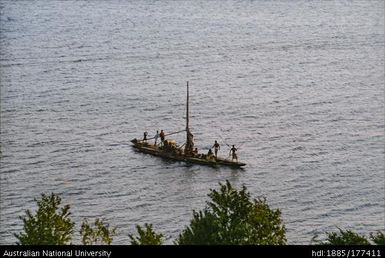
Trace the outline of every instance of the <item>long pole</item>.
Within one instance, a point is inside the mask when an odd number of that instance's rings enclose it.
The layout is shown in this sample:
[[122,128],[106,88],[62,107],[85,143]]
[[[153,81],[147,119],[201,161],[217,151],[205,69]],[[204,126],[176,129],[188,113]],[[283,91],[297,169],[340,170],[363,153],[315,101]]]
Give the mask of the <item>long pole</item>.
[[187,80],[187,94],[186,109],[186,126],[187,136],[188,138],[189,130],[189,84]]

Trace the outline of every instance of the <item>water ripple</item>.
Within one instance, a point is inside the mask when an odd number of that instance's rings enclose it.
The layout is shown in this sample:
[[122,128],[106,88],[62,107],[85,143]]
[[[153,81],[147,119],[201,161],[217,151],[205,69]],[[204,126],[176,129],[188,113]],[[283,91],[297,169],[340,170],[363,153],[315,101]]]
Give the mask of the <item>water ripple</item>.
[[[48,2],[39,0],[34,2],[7,1],[0,4],[1,77],[0,244],[13,244],[16,240],[12,234],[22,229],[20,217],[26,209],[35,209],[33,199],[45,192],[61,193],[64,202],[71,204],[73,217],[78,225],[85,218],[104,217],[119,230],[115,244],[128,244],[127,233],[135,231],[135,224],[152,223],[157,230],[167,236],[168,244],[187,225],[194,209],[204,208],[208,191],[227,179],[237,187],[245,184],[253,196],[266,196],[270,206],[281,209],[286,226],[289,243],[308,244],[314,234],[341,227],[348,227],[363,233],[384,229],[384,119],[383,89],[384,81],[384,10],[382,1],[304,1],[186,1],[176,4],[172,1],[117,1],[112,2],[94,1],[87,4],[75,1]],[[220,155],[228,156],[228,144],[237,144],[240,158],[248,167],[241,171],[223,168],[214,169],[166,161],[132,151],[129,140],[140,137],[146,129],[152,136],[157,130],[176,131],[185,128],[185,80],[191,81],[191,125],[197,147],[206,152],[216,139],[221,143]],[[172,136],[179,142],[184,142],[184,134]]]

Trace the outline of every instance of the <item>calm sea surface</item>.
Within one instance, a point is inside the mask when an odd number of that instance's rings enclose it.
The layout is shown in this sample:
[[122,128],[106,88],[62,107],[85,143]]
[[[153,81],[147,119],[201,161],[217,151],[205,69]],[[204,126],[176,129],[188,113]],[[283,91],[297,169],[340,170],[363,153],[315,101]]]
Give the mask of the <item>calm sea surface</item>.
[[[57,192],[72,208],[72,215],[78,229],[82,220],[103,217],[119,229],[114,244],[125,244],[129,242],[127,234],[135,232],[135,224],[153,223],[155,229],[167,236],[167,243],[171,243],[192,218],[192,209],[203,209],[210,188],[215,188],[227,179],[237,187],[245,185],[253,197],[264,196],[272,208],[281,208],[289,244],[308,244],[315,234],[346,228],[365,234],[385,228],[384,117],[384,1],[339,0],[331,1],[221,1],[149,1],[1,1],[0,45],[1,123],[0,244],[12,244],[17,241],[13,234],[22,230],[22,221],[18,218],[27,209],[36,209],[34,198],[45,192]],[[129,140],[141,136],[146,129],[151,137],[158,128],[171,132],[184,129],[186,80],[190,82],[191,126],[197,147],[206,152],[216,139],[221,145],[220,155],[227,157],[229,149],[225,143],[238,145],[240,160],[248,163],[244,170],[202,167],[170,162],[132,151]],[[178,142],[183,143],[184,134],[174,136]]]

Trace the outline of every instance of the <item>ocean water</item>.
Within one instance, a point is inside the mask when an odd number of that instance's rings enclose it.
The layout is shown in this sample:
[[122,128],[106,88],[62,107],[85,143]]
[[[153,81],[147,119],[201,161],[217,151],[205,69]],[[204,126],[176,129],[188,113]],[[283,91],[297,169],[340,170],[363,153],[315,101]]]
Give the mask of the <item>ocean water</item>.
[[[265,196],[270,206],[281,210],[289,244],[308,244],[314,235],[345,228],[364,234],[385,228],[384,119],[384,2],[380,0],[290,1],[247,0],[149,1],[0,1],[0,77],[1,93],[0,244],[12,244],[17,241],[13,234],[22,230],[22,222],[19,218],[27,209],[36,209],[34,200],[42,193],[57,192],[66,204],[71,204],[72,217],[79,227],[82,220],[103,217],[118,231],[113,244],[129,244],[128,233],[134,233],[136,224],[153,223],[155,230],[166,235],[166,243],[171,243],[192,218],[192,210],[204,208],[209,190],[228,179],[236,188],[245,185],[253,197]],[[240,160],[247,163],[246,169],[213,168],[170,162],[134,151],[130,145],[130,139],[141,137],[146,130],[151,137],[159,129],[172,132],[184,129],[186,81],[190,83],[190,122],[197,148],[206,152],[216,139],[221,145],[220,155],[226,157],[229,150],[226,144],[237,144]],[[172,136],[182,144],[185,134]]]

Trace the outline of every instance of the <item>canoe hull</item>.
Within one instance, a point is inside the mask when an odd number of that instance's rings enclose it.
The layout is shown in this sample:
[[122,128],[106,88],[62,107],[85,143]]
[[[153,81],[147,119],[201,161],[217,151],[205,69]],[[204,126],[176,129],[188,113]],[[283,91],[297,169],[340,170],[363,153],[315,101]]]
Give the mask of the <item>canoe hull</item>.
[[206,158],[195,157],[182,155],[162,150],[162,149],[157,146],[151,144],[139,142],[136,139],[132,140],[133,146],[136,150],[145,153],[163,158],[169,160],[180,161],[188,163],[196,164],[215,167],[224,166],[236,168],[241,168],[247,164],[240,162],[236,162],[220,158],[214,158],[210,160]]

